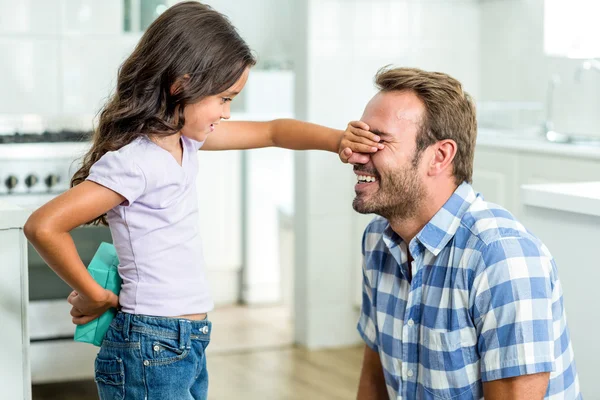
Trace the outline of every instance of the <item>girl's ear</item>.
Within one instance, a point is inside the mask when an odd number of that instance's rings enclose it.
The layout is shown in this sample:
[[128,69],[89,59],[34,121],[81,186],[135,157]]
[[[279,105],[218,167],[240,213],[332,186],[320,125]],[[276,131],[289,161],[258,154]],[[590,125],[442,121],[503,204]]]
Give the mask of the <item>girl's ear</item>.
[[170,88],[170,93],[172,96],[178,94],[182,91],[184,87],[186,82],[189,80],[190,76],[189,74],[186,74],[176,80],[175,83],[172,84]]

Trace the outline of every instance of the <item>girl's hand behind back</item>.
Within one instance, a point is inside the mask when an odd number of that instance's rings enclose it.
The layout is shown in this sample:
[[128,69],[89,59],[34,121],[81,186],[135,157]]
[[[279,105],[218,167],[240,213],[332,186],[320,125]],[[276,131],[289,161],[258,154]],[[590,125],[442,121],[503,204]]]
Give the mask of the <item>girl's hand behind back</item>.
[[351,121],[348,125],[340,141],[338,153],[342,162],[354,164],[366,164],[370,158],[370,154],[374,153],[384,148],[383,144],[379,143],[380,138],[375,134],[369,131],[369,126],[361,121]]
[[80,294],[76,291],[72,291],[67,300],[72,306],[71,314],[73,323],[77,325],[82,325],[91,321],[99,317],[110,308],[118,308],[118,298],[114,293],[109,290],[104,289],[104,292],[102,298],[96,299],[90,299]]

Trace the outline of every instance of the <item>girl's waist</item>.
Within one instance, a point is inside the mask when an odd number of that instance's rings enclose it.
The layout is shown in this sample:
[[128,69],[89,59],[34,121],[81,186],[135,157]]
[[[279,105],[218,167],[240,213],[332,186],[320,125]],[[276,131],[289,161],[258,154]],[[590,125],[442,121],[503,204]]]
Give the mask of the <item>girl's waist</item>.
[[196,320],[179,317],[165,317],[125,313],[120,310],[111,323],[112,327],[118,331],[127,332],[127,333],[134,332],[172,339],[177,339],[181,337],[182,333],[190,334],[194,337],[205,340],[209,340],[212,327],[211,323],[206,317],[204,313],[204,319]]

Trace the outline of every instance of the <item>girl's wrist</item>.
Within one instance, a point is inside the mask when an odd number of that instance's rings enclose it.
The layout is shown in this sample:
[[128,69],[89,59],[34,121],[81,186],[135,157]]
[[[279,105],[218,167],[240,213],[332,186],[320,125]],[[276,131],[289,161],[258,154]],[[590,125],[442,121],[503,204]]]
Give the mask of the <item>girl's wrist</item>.
[[88,298],[91,302],[99,304],[106,304],[111,300],[110,294],[115,294],[110,291],[106,289],[99,285],[96,285],[93,290],[88,293],[84,293],[83,295]]

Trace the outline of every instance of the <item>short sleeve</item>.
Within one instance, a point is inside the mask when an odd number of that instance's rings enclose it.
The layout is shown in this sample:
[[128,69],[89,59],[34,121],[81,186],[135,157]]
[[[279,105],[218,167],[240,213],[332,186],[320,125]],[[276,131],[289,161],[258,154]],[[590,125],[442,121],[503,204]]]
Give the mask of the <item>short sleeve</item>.
[[530,239],[520,238],[507,238],[490,244],[482,251],[478,274],[474,281],[475,301],[474,321],[478,336],[478,346],[481,362],[481,377],[484,382],[518,376],[553,371],[555,366],[554,358],[553,300],[555,296],[552,278],[553,274],[553,259],[541,251],[540,245]]
[[367,254],[365,250],[366,240],[368,233],[368,227],[363,236],[362,250],[363,256],[363,261],[362,300],[361,311],[357,327],[359,333],[366,345],[374,351],[378,352],[376,320],[376,311],[373,302],[373,289],[371,281],[369,278],[369,270]]
[[146,181],[144,173],[131,157],[127,153],[116,151],[105,153],[91,168],[89,175],[86,179],[97,183],[110,189],[126,198],[126,202],[122,205],[130,205],[134,202],[144,193],[146,186]]

